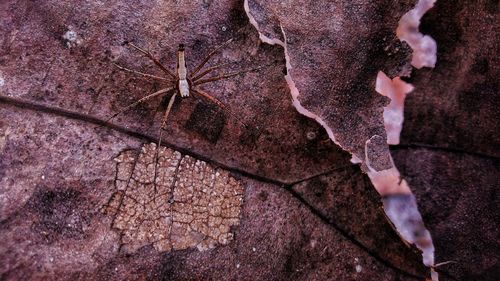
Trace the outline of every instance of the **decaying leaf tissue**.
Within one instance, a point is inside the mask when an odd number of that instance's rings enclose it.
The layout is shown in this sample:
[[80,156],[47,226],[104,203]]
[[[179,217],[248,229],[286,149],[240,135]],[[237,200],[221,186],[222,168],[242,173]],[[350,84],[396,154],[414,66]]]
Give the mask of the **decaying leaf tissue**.
[[[158,161],[155,163],[156,145],[151,144],[143,146],[141,153],[137,155],[135,151],[125,151],[116,158],[117,164],[116,191],[105,208],[106,212],[111,213],[114,217],[112,226],[122,232],[121,237],[122,245],[126,251],[134,251],[151,243],[157,251],[166,251],[184,249],[191,247],[195,247],[202,250],[213,248],[218,244],[228,244],[232,239],[231,227],[238,225],[240,212],[243,201],[243,188],[227,171],[215,169],[205,162],[186,156],[182,157],[180,153],[167,148],[160,148]],[[156,175],[154,168],[157,164]]]
[[40,1],[0,0],[0,280],[498,280],[498,184],[500,148],[498,81],[498,1],[385,0],[323,1],[232,0],[176,1]]

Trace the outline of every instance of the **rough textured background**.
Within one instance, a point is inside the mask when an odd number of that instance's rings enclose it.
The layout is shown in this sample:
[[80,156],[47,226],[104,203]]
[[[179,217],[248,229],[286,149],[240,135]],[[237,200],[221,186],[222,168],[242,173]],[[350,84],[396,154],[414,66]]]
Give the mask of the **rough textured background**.
[[[319,125],[297,113],[290,102],[290,97],[283,75],[283,49],[261,44],[246,18],[240,1],[167,2],[1,1],[0,6],[0,95],[81,113],[74,115],[55,110],[0,98],[0,271],[2,279],[98,279],[247,280],[422,280],[428,271],[421,266],[419,254],[402,243],[384,217],[378,196],[358,167],[350,165],[348,155],[326,140],[326,134]],[[498,197],[498,126],[497,51],[498,1],[445,3],[440,1],[424,18],[423,31],[438,41],[438,62],[435,69],[414,71],[412,81],[417,89],[408,96],[401,145],[394,147],[393,157],[416,195],[437,247],[437,262],[452,260],[458,262],[439,268],[442,280],[494,280],[499,274],[497,253]],[[123,45],[126,40],[149,48],[170,66],[174,67],[175,49],[180,42],[186,44],[190,66],[201,60],[210,50],[231,37],[237,37],[213,62],[235,62],[228,68],[241,69],[272,63],[259,71],[207,85],[204,89],[223,101],[250,127],[244,128],[230,116],[214,112],[213,107],[196,100],[184,100],[176,104],[166,133],[168,145],[182,152],[229,170],[241,183],[245,190],[240,226],[236,228],[233,242],[202,253],[194,249],[158,253],[151,244],[130,255],[120,250],[120,236],[111,227],[111,217],[100,212],[114,192],[115,166],[113,159],[126,149],[137,149],[146,141],[154,140],[158,133],[160,99],[143,104],[114,120],[122,127],[106,126],[90,116],[105,117],[161,86],[118,71],[110,62],[155,71],[147,61]],[[378,9],[360,8],[351,12],[363,19],[362,10],[383,19],[383,12],[394,22],[402,15],[382,6]],[[325,76],[342,74],[325,68]],[[409,3],[397,12],[404,13]]]
[[[413,7],[414,1],[380,1],[376,2],[360,1],[331,2],[313,3],[301,0],[289,1],[256,1],[249,0],[249,13],[254,17],[261,33],[265,36],[286,43],[291,68],[289,74],[299,92],[298,100],[303,107],[317,116],[332,130],[337,143],[359,159],[365,159],[365,142],[375,135],[385,138],[382,114],[383,107],[389,103],[389,99],[375,92],[375,81],[378,71],[382,70],[392,77],[410,73],[411,49],[397,38],[394,29],[402,15]],[[386,143],[381,144],[386,147]]]
[[[251,23],[258,30],[260,39],[270,44],[278,44],[284,48],[287,72],[285,77],[293,98],[293,104],[300,113],[315,120],[324,127],[333,142],[352,154],[352,161],[361,164],[362,170],[367,173],[374,187],[383,198],[385,213],[404,241],[415,246],[422,251],[423,263],[432,269],[432,280],[437,281],[438,277],[433,268],[435,263],[434,250],[431,234],[426,228],[418,209],[417,203],[407,183],[394,165],[388,145],[392,140],[386,136],[387,120],[385,115],[390,104],[386,93],[377,90],[380,73],[388,72],[390,76],[408,76],[410,72],[411,51],[408,45],[394,35],[393,27],[399,19],[398,30],[405,18],[402,14],[408,10],[408,3],[385,1],[366,3],[362,1],[338,2],[317,2],[313,4],[300,0],[284,2],[273,1],[245,0],[244,6]],[[421,15],[412,26],[417,30]],[[402,104],[399,120],[403,121]],[[391,11],[391,14],[381,12],[382,9]],[[370,20],[375,20],[376,24],[369,24]],[[374,85],[376,90],[383,95],[374,92]],[[435,47],[432,56],[436,56]],[[399,139],[400,129],[397,133]]]
[[[498,51],[499,41],[499,1],[460,1],[452,3],[448,1],[437,1],[435,6],[423,19],[420,31],[433,37],[438,43],[438,59],[434,70],[424,69],[414,72],[411,82],[418,87],[407,98],[405,108],[405,121],[400,143],[394,156],[396,164],[414,189],[424,220],[429,227],[436,245],[436,262],[442,262],[452,260],[458,262],[444,266],[440,269],[459,280],[497,280],[500,272],[498,232],[499,218],[498,206],[499,202],[498,186],[500,143],[499,125],[500,109],[498,84],[499,70]],[[446,274],[442,279],[450,278]]]

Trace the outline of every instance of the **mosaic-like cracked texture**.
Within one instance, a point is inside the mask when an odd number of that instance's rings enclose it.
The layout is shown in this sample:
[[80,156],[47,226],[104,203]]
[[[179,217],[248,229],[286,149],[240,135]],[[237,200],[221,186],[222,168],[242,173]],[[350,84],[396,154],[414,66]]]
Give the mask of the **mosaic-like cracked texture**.
[[141,247],[152,244],[157,251],[169,251],[197,247],[200,251],[212,248],[219,244],[226,245],[234,238],[230,228],[239,224],[239,217],[243,200],[243,188],[237,180],[230,176],[228,171],[215,168],[203,161],[187,156],[182,156],[179,152],[163,147],[159,151],[156,173],[154,168],[155,162],[156,145],[152,143],[143,146],[140,154],[132,150],[122,152],[115,160],[117,164],[117,171],[115,183],[116,190],[105,209],[107,213],[114,216],[112,228],[120,230],[122,250],[126,252],[134,252]]

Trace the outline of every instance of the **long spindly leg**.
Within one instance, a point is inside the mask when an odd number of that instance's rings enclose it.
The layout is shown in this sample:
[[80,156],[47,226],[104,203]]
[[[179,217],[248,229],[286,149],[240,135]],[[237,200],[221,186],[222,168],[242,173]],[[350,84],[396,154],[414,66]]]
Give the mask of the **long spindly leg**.
[[242,121],[239,117],[230,110],[220,101],[216,98],[203,91],[199,89],[192,89],[192,92],[200,96],[213,103],[219,107],[230,115],[242,125],[246,128],[248,125]]
[[142,53],[147,57],[153,61],[157,66],[170,76],[175,79],[176,77],[173,73],[163,66],[150,52],[143,49],[131,43],[127,43],[131,46],[137,50]]
[[163,116],[162,121],[160,125],[160,131],[158,141],[158,145],[156,149],[154,161],[154,179],[153,184],[156,190],[157,182],[156,184],[157,176],[157,168],[159,157],[159,153],[161,146],[162,136],[163,130],[165,126],[172,107],[174,103],[177,93],[174,93],[170,98],[167,108]]
[[140,99],[128,106],[116,113],[106,120],[106,122],[108,122],[120,114],[132,108],[145,101],[149,99],[171,91],[175,89],[173,87],[169,87],[169,88],[162,89],[158,91],[148,95]]
[[[162,120],[161,127],[161,129],[164,129],[167,121],[167,119],[170,113],[174,102],[177,94],[175,92],[171,97],[168,104]],[[161,137],[161,133],[160,131],[160,135]]]
[[194,86],[195,86],[211,82],[223,79],[232,77],[243,74],[249,72],[258,70],[264,67],[265,66],[260,66],[255,68],[239,71],[234,73],[222,74],[214,77],[203,79],[193,80]]
[[226,64],[222,64],[216,65],[212,67],[207,68],[206,70],[195,76],[191,75],[191,80],[194,81],[198,80],[199,79],[216,70],[226,66],[230,64],[228,63],[224,63]]
[[233,38],[230,39],[210,52],[207,56],[191,73],[191,77],[195,77],[195,76],[205,65],[216,53],[218,51],[233,41]]
[[222,109],[224,109],[226,108],[224,104],[221,101],[205,92],[199,89],[191,89],[191,91],[208,100],[216,105]]
[[156,76],[151,74],[145,73],[127,68],[122,66],[115,63],[113,63],[115,66],[121,70],[125,71],[153,79],[165,81],[169,82],[173,82],[173,80],[162,77]]

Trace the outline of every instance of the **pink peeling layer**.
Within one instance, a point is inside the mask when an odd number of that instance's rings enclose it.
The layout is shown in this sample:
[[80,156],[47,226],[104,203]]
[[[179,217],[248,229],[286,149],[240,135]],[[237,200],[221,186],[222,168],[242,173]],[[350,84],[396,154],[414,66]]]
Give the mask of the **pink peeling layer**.
[[391,100],[390,104],[384,108],[383,116],[384,118],[384,124],[387,134],[387,144],[397,145],[400,141],[400,135],[402,128],[404,117],[404,102],[407,94],[411,92],[414,88],[412,85],[403,81],[398,77],[391,80],[384,72],[380,71],[377,76],[376,85],[376,91],[381,94],[390,98]]
[[436,0],[420,0],[416,6],[402,17],[399,22],[399,25],[396,32],[399,39],[408,43],[413,50],[412,65],[419,69],[423,67],[434,67],[437,59],[436,53],[437,51],[437,44],[430,36],[421,34],[419,30],[420,21],[423,15],[431,8],[432,8]]
[[[437,44],[432,38],[419,32],[420,20],[427,11],[432,8],[436,0],[420,0],[415,7],[404,15],[400,20],[396,33],[399,39],[406,42],[413,49],[412,65],[419,69],[423,67],[434,67],[437,59]],[[387,143],[394,145],[399,144],[400,135],[404,118],[404,102],[406,95],[414,89],[412,85],[403,81],[398,77],[391,79],[382,72],[378,72],[376,83],[376,91],[381,94],[390,98],[391,102],[388,106],[384,108],[384,123],[387,133]]]
[[[352,153],[352,162],[365,164],[367,168],[367,173],[373,185],[377,191],[384,199],[384,210],[403,239],[414,245],[422,251],[423,263],[431,268],[432,280],[437,281],[439,276],[432,268],[434,264],[434,247],[430,233],[425,227],[414,197],[406,181],[402,178],[389,153],[390,168],[378,170],[371,166],[368,148],[372,140],[381,137],[376,135],[366,141],[365,159],[361,159]],[[398,38],[402,41],[406,41],[413,50],[412,65],[418,68],[425,66],[434,66],[436,59],[436,44],[433,39],[418,32],[421,17],[433,4],[435,0],[421,0],[414,9],[404,15],[399,23],[398,32]],[[376,82],[376,91],[391,99],[391,103],[384,108],[384,123],[387,134],[387,144],[399,144],[399,137],[402,127],[404,102],[406,95],[413,90],[413,85],[403,82],[398,76],[392,80],[383,73],[379,71]],[[300,94],[290,73],[292,68],[289,55],[285,30],[281,27],[283,40],[272,38],[263,34],[256,19],[252,15],[247,0],[245,0],[244,7],[251,24],[256,28],[262,41],[272,45],[276,44],[283,47],[286,61],[287,74],[285,78],[290,89],[295,108],[302,114],[317,121],[325,128],[330,138],[341,147],[332,130],[320,116],[304,107],[297,98]],[[423,235],[415,235],[416,232]]]

